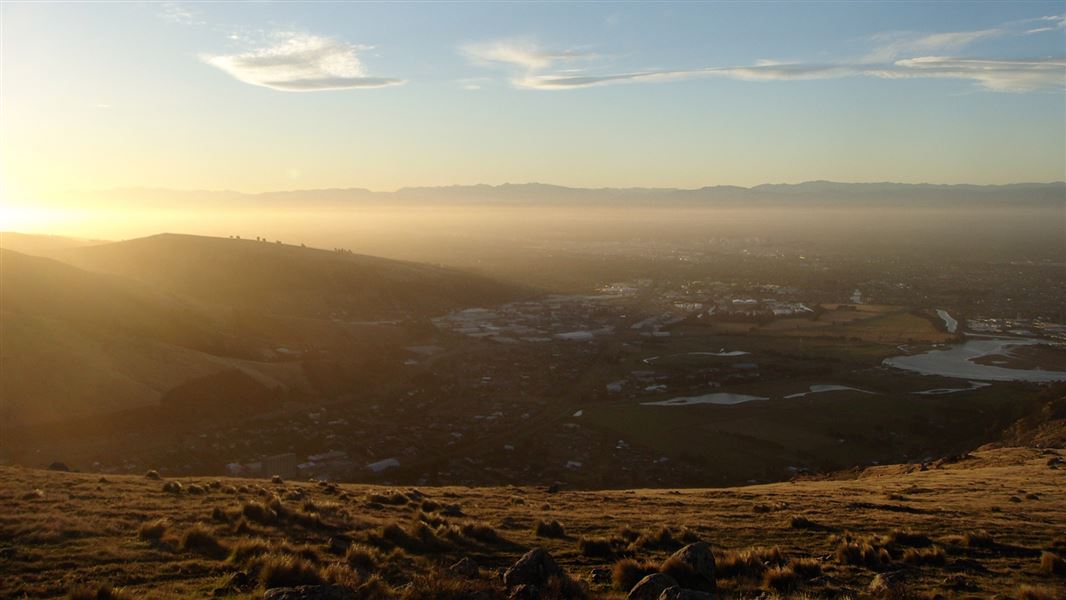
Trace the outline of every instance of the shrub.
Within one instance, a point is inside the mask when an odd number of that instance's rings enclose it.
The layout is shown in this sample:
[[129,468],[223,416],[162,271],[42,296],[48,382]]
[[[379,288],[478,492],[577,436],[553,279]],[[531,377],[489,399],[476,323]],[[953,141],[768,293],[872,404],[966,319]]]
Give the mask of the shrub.
[[581,554],[588,557],[603,558],[608,558],[614,556],[614,550],[611,540],[604,538],[590,538],[582,537],[579,541],[579,547]]
[[658,565],[651,562],[641,562],[631,559],[624,559],[615,562],[612,571],[612,581],[615,589],[625,592],[630,590],[643,578],[648,575],[658,572]]
[[162,487],[162,491],[166,493],[176,494],[180,494],[183,489],[182,483],[175,481],[166,481]]
[[211,516],[212,520],[225,523],[229,521],[229,517],[224,510],[217,506],[213,507]]
[[156,470],[152,469],[153,470],[148,470],[145,474],[145,478],[152,480],[160,480],[161,478],[160,474]]
[[1045,551],[1041,553],[1040,566],[1040,570],[1044,573],[1050,575],[1066,576],[1066,561],[1058,555],[1052,552]]
[[273,475],[271,478],[271,482],[274,484],[282,484],[284,483],[282,477],[279,475]]
[[193,495],[201,495],[206,493],[206,489],[202,486],[197,484],[189,484],[186,488],[187,493]]
[[264,588],[268,589],[280,587],[293,587],[303,585],[317,585],[323,582],[320,572],[313,564],[301,557],[290,555],[271,554],[263,557],[259,563],[259,578]]
[[557,538],[565,538],[566,536],[565,529],[562,524],[555,520],[549,522],[541,520],[536,526],[535,531],[536,537]]
[[138,537],[143,540],[158,541],[162,539],[170,525],[166,519],[157,519],[155,520],[142,523],[138,530]]
[[213,558],[220,559],[226,556],[227,552],[227,548],[222,544],[212,532],[201,524],[197,524],[191,529],[185,532],[181,539],[181,549],[194,552]]

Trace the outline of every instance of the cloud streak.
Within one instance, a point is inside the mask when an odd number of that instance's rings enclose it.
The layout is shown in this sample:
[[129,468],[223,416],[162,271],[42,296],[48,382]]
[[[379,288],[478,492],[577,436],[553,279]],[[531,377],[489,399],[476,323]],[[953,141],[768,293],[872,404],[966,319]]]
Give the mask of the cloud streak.
[[518,89],[561,90],[630,83],[651,83],[706,78],[724,78],[745,81],[792,81],[863,77],[887,79],[948,79],[968,81],[985,90],[999,92],[1029,92],[1066,89],[1066,58],[1013,59],[969,58],[938,53],[958,50],[981,41],[1019,32],[1028,35],[1022,28],[1037,23],[1053,29],[1061,28],[1066,19],[1056,15],[983,30],[926,34],[901,33],[881,34],[871,39],[880,45],[867,56],[855,62],[821,63],[760,61],[752,65],[712,66],[688,69],[652,69],[617,72],[589,72],[579,69],[562,69],[559,63],[579,60],[594,61],[598,55],[570,51],[556,52],[544,49],[527,40],[513,41],[504,40],[461,46],[460,52],[476,65],[502,68],[510,71],[509,82]]
[[389,87],[405,83],[403,79],[367,76],[358,52],[368,49],[330,38],[300,33],[282,33],[274,35],[274,44],[236,54],[224,55],[202,55],[201,60],[223,71],[242,82],[281,91],[302,92]]

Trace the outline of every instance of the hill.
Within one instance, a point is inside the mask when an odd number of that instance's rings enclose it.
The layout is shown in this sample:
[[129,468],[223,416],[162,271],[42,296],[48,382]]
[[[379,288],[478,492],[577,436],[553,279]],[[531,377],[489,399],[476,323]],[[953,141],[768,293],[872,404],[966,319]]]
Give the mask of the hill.
[[3,337],[3,430],[8,433],[7,452],[13,447],[11,428],[159,406],[166,397],[171,408],[209,386],[187,387],[198,381],[226,381],[225,403],[251,409],[253,398],[270,398],[263,408],[273,405],[275,389],[297,397],[328,397],[358,378],[363,373],[383,370],[370,364],[402,344],[408,334],[401,326],[385,331],[372,319],[418,320],[461,306],[490,304],[519,294],[517,290],[471,274],[418,264],[263,242],[163,234],[133,241],[87,246],[48,247],[67,262],[2,249],[0,333]]
[[464,306],[490,304],[517,297],[520,291],[469,273],[427,265],[354,254],[344,251],[331,251],[259,241],[170,234],[163,234],[129,241],[72,249],[62,254],[62,259],[81,268],[123,276],[205,303],[294,316],[339,318],[344,320],[427,316]]
[[204,208],[208,206],[238,210],[253,209],[270,210],[334,209],[372,205],[389,206],[419,205],[578,206],[685,207],[746,206],[809,207],[816,206],[856,207],[871,206],[979,207],[1000,206],[1061,207],[1066,200],[1066,183],[1060,182],[999,185],[877,183],[855,183],[812,181],[795,184],[765,184],[748,187],[721,185],[690,189],[666,188],[580,188],[538,183],[511,183],[402,188],[392,192],[374,192],[361,188],[291,190],[250,194],[232,191],[212,191],[149,189],[123,189],[95,192],[89,196],[100,206],[113,205],[130,208],[165,207]]
[[4,431],[21,425],[74,418],[156,405],[165,392],[191,379],[237,369],[249,371],[265,385],[278,386],[294,377],[284,375],[285,366],[255,363],[239,358],[250,351],[244,343],[227,334],[222,325],[197,307],[173,295],[159,292],[143,285],[109,275],[89,272],[49,259],[0,249],[3,283],[0,287],[0,337],[3,341],[1,389],[3,393],[2,419]]
[[[1062,450],[1005,448],[984,450],[922,468],[902,465],[870,468],[833,479],[718,489],[573,491],[529,487],[393,489],[376,486],[238,479],[161,479],[154,471],[145,476],[100,475],[0,467],[0,497],[7,508],[0,522],[0,597],[50,598],[81,588],[76,598],[262,598],[265,589],[328,582],[341,585],[324,598],[504,598],[524,573],[512,569],[503,584],[500,573],[533,547],[545,550],[564,574],[525,598],[622,598],[637,579],[660,568],[689,588],[707,586],[710,581],[694,574],[687,559],[664,560],[683,545],[704,541],[713,552],[714,567],[699,563],[705,576],[712,570],[719,598],[1062,598],[1066,523],[1065,475]],[[701,546],[696,545],[686,555],[700,558]]]

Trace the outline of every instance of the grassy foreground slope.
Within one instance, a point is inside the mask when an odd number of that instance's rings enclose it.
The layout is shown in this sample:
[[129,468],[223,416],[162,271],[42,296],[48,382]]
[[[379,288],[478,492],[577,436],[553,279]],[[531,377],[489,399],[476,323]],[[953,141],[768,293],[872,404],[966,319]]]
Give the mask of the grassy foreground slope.
[[[389,489],[375,486],[258,480],[108,476],[0,467],[0,597],[60,597],[81,585],[94,594],[100,585],[114,586],[116,596],[133,598],[262,597],[265,588],[297,583],[336,582],[358,589],[358,598],[506,598],[499,573],[534,546],[546,549],[573,580],[569,597],[623,598],[632,583],[685,543],[701,540],[710,543],[716,556],[718,588],[722,598],[755,598],[766,592],[783,596],[840,597],[1058,598],[1064,588],[1062,555],[1066,554],[1066,474],[1062,450],[1004,448],[981,450],[952,461],[940,461],[924,469],[911,465],[877,467],[829,480],[803,481],[736,488],[583,492],[526,487]],[[475,572],[450,566],[467,556],[480,568]]]

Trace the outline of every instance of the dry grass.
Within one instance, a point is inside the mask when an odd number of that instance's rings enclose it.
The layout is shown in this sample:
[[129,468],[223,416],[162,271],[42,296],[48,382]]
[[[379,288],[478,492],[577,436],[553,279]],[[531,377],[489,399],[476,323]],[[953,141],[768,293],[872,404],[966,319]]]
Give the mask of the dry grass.
[[[0,467],[0,573],[0,597],[60,598],[75,590],[77,598],[116,597],[156,600],[211,596],[235,572],[247,572],[252,582],[229,596],[243,600],[261,599],[264,586],[323,581],[360,590],[358,598],[506,598],[492,574],[506,568],[530,547],[544,546],[575,581],[559,580],[548,586],[556,598],[574,594],[620,600],[636,581],[659,568],[684,577],[683,567],[664,560],[682,544],[700,538],[714,546],[720,598],[867,597],[873,575],[907,571],[906,592],[920,598],[960,593],[983,597],[1052,598],[1061,585],[1066,501],[1058,491],[1066,486],[1066,470],[1052,468],[1038,451],[1009,449],[975,453],[972,459],[924,471],[895,466],[872,469],[854,478],[707,490],[559,491],[550,494],[541,488],[424,488],[420,491],[361,486],[226,479],[215,482],[108,475],[104,486],[97,475]],[[483,577],[467,581],[440,570],[467,555],[475,560]],[[785,510],[832,530],[792,526]],[[1009,503],[1010,495],[1038,494],[1040,501]],[[562,537],[537,536],[538,521]],[[181,483],[181,493],[161,493],[162,484]],[[518,524],[499,531],[486,524],[503,522]],[[886,506],[885,489],[902,492]],[[773,510],[753,513],[756,502]]]

